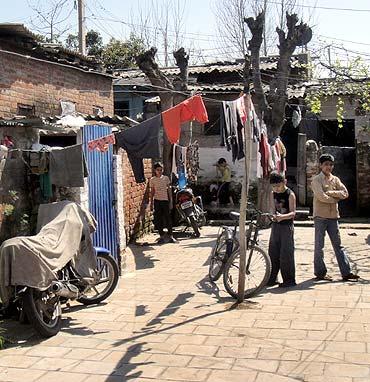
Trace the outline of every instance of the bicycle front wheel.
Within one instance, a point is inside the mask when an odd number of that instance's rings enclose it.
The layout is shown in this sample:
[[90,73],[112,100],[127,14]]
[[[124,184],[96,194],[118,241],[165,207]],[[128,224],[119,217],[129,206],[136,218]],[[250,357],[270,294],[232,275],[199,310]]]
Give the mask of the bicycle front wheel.
[[223,272],[226,261],[226,257],[233,251],[237,248],[239,244],[237,240],[234,237],[232,243],[227,244],[227,234],[225,230],[218,236],[215,246],[212,250],[210,259],[209,270],[209,277],[211,281],[217,281],[220,277]]
[[[267,283],[269,279],[271,271],[271,262],[269,256],[260,248],[255,246],[247,250],[247,261],[246,274],[244,298],[249,298],[261,291]],[[225,288],[232,297],[237,298],[238,296],[239,269],[240,257],[240,250],[238,249],[228,260],[225,266],[223,280]]]

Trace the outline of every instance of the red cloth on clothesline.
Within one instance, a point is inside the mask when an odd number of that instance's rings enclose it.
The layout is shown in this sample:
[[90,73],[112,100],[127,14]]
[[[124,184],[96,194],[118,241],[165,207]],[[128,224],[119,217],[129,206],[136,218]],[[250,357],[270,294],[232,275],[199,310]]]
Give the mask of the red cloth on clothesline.
[[208,122],[208,116],[207,111],[204,104],[201,96],[196,95],[167,110],[162,113],[162,117],[163,125],[165,131],[169,142],[173,144],[179,142],[181,128],[180,127],[181,123],[194,120],[198,121],[199,123],[203,123]]
[[109,135],[105,136],[88,142],[88,150],[91,151],[96,150],[102,152],[107,152],[110,144],[115,144],[115,137],[114,133]]

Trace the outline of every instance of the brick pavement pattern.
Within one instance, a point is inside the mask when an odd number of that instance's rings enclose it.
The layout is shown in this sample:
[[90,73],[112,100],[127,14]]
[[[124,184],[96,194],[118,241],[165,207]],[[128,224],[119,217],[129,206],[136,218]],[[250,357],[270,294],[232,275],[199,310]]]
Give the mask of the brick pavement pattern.
[[[233,300],[224,292],[222,283],[213,284],[208,281],[208,258],[217,234],[217,227],[204,227],[200,239],[192,239],[182,236],[179,244],[154,245],[154,235],[144,238],[150,245],[132,245],[127,258],[127,270],[121,278],[119,287],[105,304],[87,307],[75,304],[63,311],[63,330],[53,338],[45,340],[38,338],[30,327],[13,321],[3,323],[7,337],[13,341],[13,345],[0,352],[0,382],[52,382],[197,381],[217,382],[221,381],[276,382],[302,381],[313,382],[359,382],[370,381],[370,341],[369,230],[342,229],[342,240],[349,250],[351,260],[364,279],[357,283],[342,283],[330,246],[327,242],[326,259],[329,271],[337,279],[333,283],[312,281],[313,228],[295,228],[298,287],[283,291],[278,288],[270,288],[238,309],[233,309]],[[261,236],[261,246],[266,248],[269,231],[265,229]]]

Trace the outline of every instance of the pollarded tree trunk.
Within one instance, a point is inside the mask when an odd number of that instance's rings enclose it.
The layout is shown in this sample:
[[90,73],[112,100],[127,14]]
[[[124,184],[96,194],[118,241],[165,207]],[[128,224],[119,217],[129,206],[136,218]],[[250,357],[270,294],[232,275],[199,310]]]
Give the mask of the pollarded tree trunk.
[[[177,51],[173,53],[177,64],[180,69],[180,75],[173,83],[163,74],[155,60],[156,48],[152,47],[152,48],[141,54],[135,59],[139,67],[145,74],[148,78],[153,86],[158,88],[161,105],[161,112],[167,110],[183,100],[176,96],[175,90],[186,90],[187,88],[188,56],[183,48],[181,48]],[[171,144],[168,140],[166,134],[163,134],[163,151],[162,155],[163,157],[164,173],[169,176],[171,172],[172,163],[171,152]],[[164,91],[168,88],[168,92]]]
[[[249,48],[251,55],[252,72],[255,96],[260,114],[266,124],[268,137],[270,141],[279,136],[285,121],[285,110],[287,99],[287,92],[288,80],[290,73],[290,60],[297,46],[305,45],[312,39],[312,31],[306,24],[302,23],[298,24],[298,18],[296,14],[286,14],[287,24],[287,31],[286,33],[280,28],[275,29],[279,37],[279,57],[276,71],[274,77],[269,85],[269,91],[267,97],[263,89],[260,68],[260,51],[263,40],[263,35],[265,20],[265,15],[262,11],[255,19],[251,17],[244,19],[251,31],[252,37],[249,43]],[[262,179],[259,183],[259,208],[265,211],[269,211],[269,199],[270,188],[268,179]]]

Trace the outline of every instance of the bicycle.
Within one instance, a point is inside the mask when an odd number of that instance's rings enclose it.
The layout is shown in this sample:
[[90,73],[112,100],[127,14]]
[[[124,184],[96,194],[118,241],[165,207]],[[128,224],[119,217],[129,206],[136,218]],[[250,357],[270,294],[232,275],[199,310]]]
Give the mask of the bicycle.
[[[221,232],[218,237],[210,259],[209,276],[212,281],[216,281],[223,272],[223,282],[226,290],[232,297],[237,298],[238,294],[239,264],[240,259],[239,242],[236,236],[238,224],[239,213],[233,211],[230,216],[236,220],[233,229],[229,227],[222,227]],[[251,217],[246,234],[247,261],[246,266],[246,287],[244,297],[247,298],[257,294],[265,286],[269,279],[271,271],[271,262],[267,253],[258,246],[258,232],[262,228],[261,221],[263,217],[268,217],[272,222],[272,215],[268,213],[264,213],[258,210],[248,211],[251,212]]]

